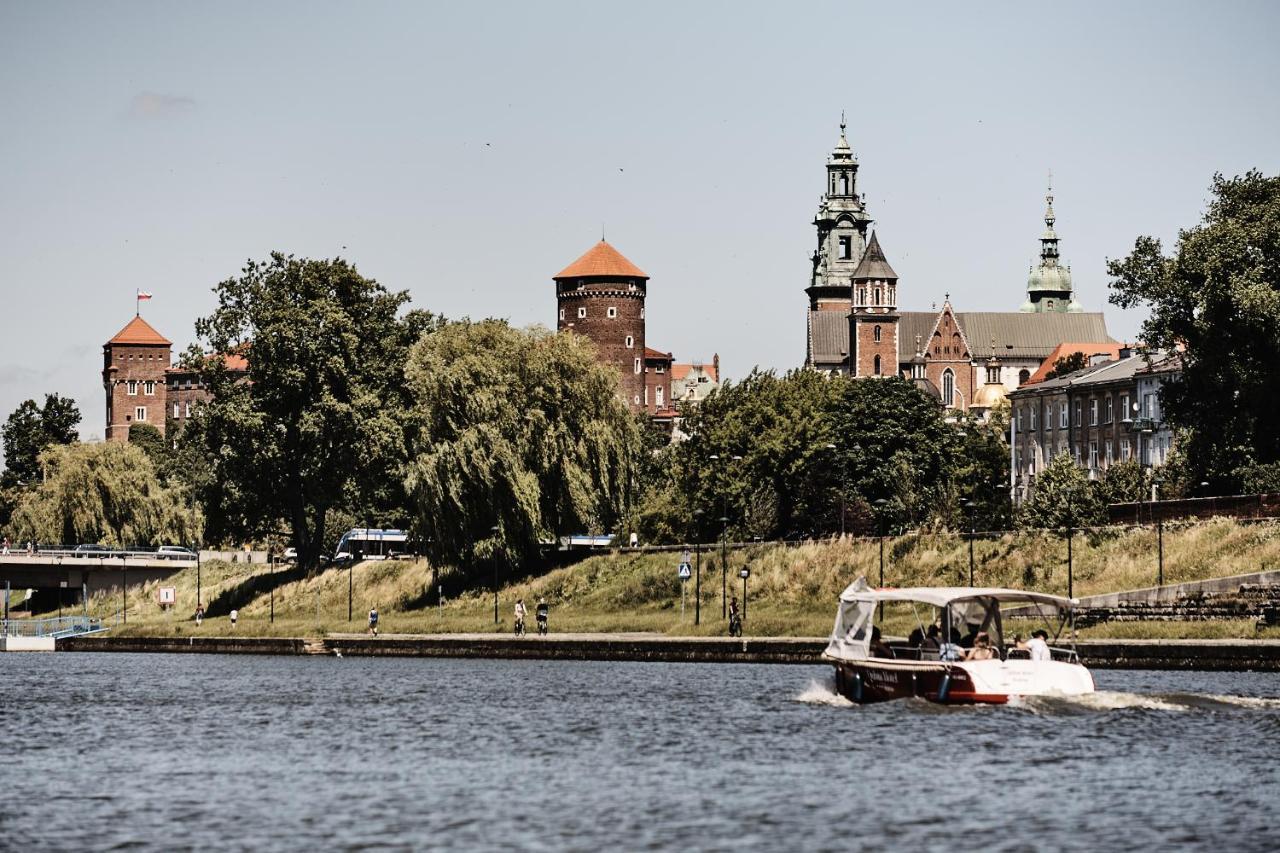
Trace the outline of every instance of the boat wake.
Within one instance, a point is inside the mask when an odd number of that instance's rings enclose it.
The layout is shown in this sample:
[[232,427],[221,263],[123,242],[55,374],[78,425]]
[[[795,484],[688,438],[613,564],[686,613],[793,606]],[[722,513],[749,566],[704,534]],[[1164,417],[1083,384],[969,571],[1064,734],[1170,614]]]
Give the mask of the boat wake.
[[1172,712],[1223,711],[1243,709],[1260,710],[1280,710],[1280,699],[1229,695],[1180,693],[1145,694],[1117,691],[1098,691],[1093,693],[1075,696],[1055,695],[1011,698],[1008,707],[1025,710],[1037,714],[1105,712],[1132,709]]
[[818,705],[824,705],[834,707],[850,707],[855,704],[835,691],[833,682],[829,681],[821,682],[817,680],[811,680],[807,688],[795,697],[795,701],[807,704]]

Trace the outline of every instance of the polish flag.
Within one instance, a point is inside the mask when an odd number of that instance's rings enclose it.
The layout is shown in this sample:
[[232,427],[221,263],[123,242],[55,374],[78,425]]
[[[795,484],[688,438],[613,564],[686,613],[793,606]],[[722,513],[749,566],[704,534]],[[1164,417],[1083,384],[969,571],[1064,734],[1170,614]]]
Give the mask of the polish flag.
[[152,299],[152,294],[149,292],[137,291],[137,300],[141,301],[148,300]]

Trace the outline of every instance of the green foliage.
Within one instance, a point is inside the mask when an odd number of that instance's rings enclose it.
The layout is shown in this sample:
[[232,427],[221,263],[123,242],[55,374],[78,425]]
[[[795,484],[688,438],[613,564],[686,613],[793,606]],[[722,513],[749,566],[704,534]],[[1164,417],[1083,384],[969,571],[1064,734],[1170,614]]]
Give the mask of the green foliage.
[[1130,503],[1150,500],[1152,479],[1148,471],[1135,459],[1129,459],[1109,466],[1106,470],[1103,478],[1099,485],[1099,497],[1105,504]]
[[1258,464],[1240,467],[1234,472],[1234,476],[1239,480],[1242,492],[1246,494],[1271,493],[1280,492],[1280,463]]
[[616,531],[627,511],[643,446],[639,425],[618,400],[616,371],[598,363],[590,342],[582,336],[553,334],[541,329],[517,330],[498,320],[452,323],[424,336],[411,350],[406,373],[413,401],[409,464],[406,483],[412,497],[417,530],[423,535],[428,553],[438,561],[473,566],[499,554],[504,563],[529,564],[543,544],[568,533]]
[[844,532],[864,534],[922,524],[958,525],[970,515],[961,505],[973,499],[972,522],[983,529],[1008,523],[1008,454],[1002,414],[991,424],[965,421],[955,426],[945,422],[939,405],[902,378],[867,380],[825,376],[812,371],[795,371],[785,375],[756,371],[739,383],[727,382],[695,409],[689,410],[682,428],[689,437],[658,454],[661,476],[647,482],[637,523],[646,542],[667,542],[718,537],[725,516],[730,538],[795,538]]
[[5,487],[28,485],[41,477],[38,461],[39,454],[50,445],[71,443],[77,440],[76,426],[81,422],[81,415],[73,400],[55,394],[46,394],[43,407],[38,406],[34,400],[24,401],[8,418],[1,430],[6,468],[1,479]]
[[1076,351],[1056,359],[1053,365],[1043,378],[1047,380],[1064,376],[1087,367],[1089,363],[1084,352]]
[[1126,308],[1148,305],[1151,312],[1142,329],[1148,346],[1164,349],[1184,346],[1182,374],[1161,389],[1162,408],[1171,423],[1186,430],[1185,457],[1190,482],[1209,481],[1212,494],[1238,491],[1249,467],[1280,462],[1280,397],[1272,388],[1280,358],[1280,179],[1253,171],[1230,180],[1215,174],[1209,208],[1199,225],[1180,232],[1174,256],[1164,256],[1159,239],[1140,236],[1128,258],[1109,261],[1113,303]]
[[153,546],[163,544],[190,544],[199,542],[203,519],[180,489],[163,487],[147,454],[136,446],[117,442],[94,444],[54,445],[41,454],[38,461],[45,468],[46,479],[28,490],[16,507],[7,530],[12,539],[64,544],[99,543],[114,546]]
[[130,425],[128,432],[128,442],[144,451],[158,472],[164,470],[168,463],[169,447],[159,429],[149,423],[135,423]]
[[185,360],[201,371],[213,399],[198,408],[183,440],[201,448],[204,465],[192,474],[208,516],[210,538],[264,538],[282,526],[290,530],[302,566],[314,566],[326,544],[328,512],[337,508],[353,511],[377,524],[396,523],[405,511],[399,471],[404,463],[406,394],[402,369],[409,346],[436,320],[423,312],[400,313],[409,296],[390,292],[341,259],[316,261],[274,253],[267,262],[249,262],[240,275],[215,287],[219,305],[212,315],[197,321],[197,331],[215,353],[240,353],[248,359],[248,382],[227,371],[222,356],[206,358],[193,350]]
[[837,435],[830,415],[848,379],[829,379],[813,371],[794,371],[782,376],[756,370],[739,383],[726,382],[698,406],[687,411],[683,429],[690,438],[674,447],[670,464],[681,497],[676,502],[682,517],[676,526],[700,538],[719,533],[723,515],[738,536],[791,537],[810,534],[819,523],[826,530],[839,525],[839,481],[835,474],[836,451],[827,449]]
[[1082,469],[1076,465],[1070,454],[1062,453],[1055,457],[1035,479],[1030,499],[1021,504],[1019,522],[1023,527],[1053,529],[1101,524],[1106,519],[1105,506],[1098,492]]

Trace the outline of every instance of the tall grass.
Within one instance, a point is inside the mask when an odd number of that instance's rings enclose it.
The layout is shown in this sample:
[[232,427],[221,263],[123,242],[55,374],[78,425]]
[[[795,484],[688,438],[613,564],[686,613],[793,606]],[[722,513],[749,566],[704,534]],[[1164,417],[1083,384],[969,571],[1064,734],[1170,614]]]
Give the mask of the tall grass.
[[[370,562],[348,569],[330,569],[311,577],[279,585],[274,594],[275,623],[270,623],[271,599],[260,565],[206,564],[203,571],[205,602],[227,591],[263,583],[241,608],[237,633],[291,635],[364,630],[368,608],[379,608],[382,633],[490,632],[511,630],[514,600],[523,597],[531,616],[537,599],[544,595],[552,609],[553,632],[632,631],[674,634],[723,634],[721,556],[717,551],[702,553],[702,625],[694,626],[694,581],[688,581],[683,618],[677,554],[610,553],[505,586],[499,592],[499,622],[495,627],[492,594],[482,578],[470,590],[437,606],[427,562]],[[743,597],[739,569],[749,566],[747,627],[750,634],[816,636],[829,632],[839,591],[861,574],[875,585],[879,579],[880,541],[849,538],[787,546],[764,544],[729,552],[724,574],[728,594]],[[1167,584],[1280,567],[1280,524],[1243,524],[1220,519],[1202,523],[1165,526],[1164,578]],[[1073,593],[1079,596],[1155,585],[1157,574],[1157,533],[1152,530],[1111,529],[1075,535],[1072,544]],[[1066,542],[1061,535],[1030,531],[974,540],[975,584],[985,586],[1008,586],[1064,594],[1067,590]],[[913,534],[884,540],[885,582],[889,586],[967,585],[970,543],[961,535]],[[188,619],[195,606],[194,570],[184,570],[168,580],[131,589],[128,633],[187,633],[195,629]],[[1254,636],[1251,626],[1242,621],[1210,627],[1172,623],[1099,626],[1088,633],[1110,636]],[[154,601],[155,590],[161,585],[177,587],[179,605],[164,613]],[[106,616],[118,608],[118,596],[98,596],[91,611]],[[229,621],[222,614],[207,620],[200,633],[230,633]],[[346,620],[350,583],[352,620]]]

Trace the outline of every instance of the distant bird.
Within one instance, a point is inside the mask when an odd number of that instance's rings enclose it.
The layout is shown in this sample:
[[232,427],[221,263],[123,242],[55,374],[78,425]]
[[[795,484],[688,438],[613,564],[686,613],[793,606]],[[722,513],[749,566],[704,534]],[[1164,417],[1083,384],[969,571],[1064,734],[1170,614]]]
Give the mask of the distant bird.
[[334,653],[337,658],[341,658],[343,657],[342,653],[338,650],[334,650],[336,651]]

